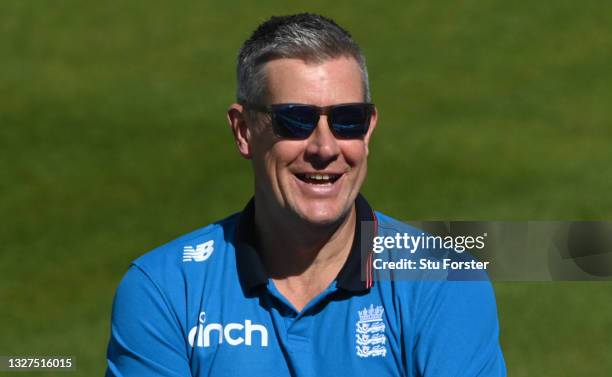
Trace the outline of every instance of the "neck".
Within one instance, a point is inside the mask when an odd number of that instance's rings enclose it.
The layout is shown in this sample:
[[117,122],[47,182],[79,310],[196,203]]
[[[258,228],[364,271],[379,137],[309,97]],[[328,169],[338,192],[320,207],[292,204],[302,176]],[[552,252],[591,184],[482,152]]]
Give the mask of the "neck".
[[350,251],[355,231],[356,213],[354,205],[349,212],[335,223],[321,225],[309,223],[297,217],[282,216],[280,211],[270,211],[268,206],[258,200],[255,196],[255,220],[258,242],[258,249],[268,273],[281,293],[299,310],[313,298],[327,288],[336,277],[346,260]]

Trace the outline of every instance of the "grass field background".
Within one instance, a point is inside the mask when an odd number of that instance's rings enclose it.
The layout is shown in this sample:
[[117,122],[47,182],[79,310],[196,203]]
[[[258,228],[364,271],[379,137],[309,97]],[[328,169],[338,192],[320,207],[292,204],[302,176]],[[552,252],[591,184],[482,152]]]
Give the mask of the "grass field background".
[[[612,219],[612,105],[612,6],[600,1],[417,1],[385,5],[371,1],[335,2],[310,1],[308,7],[276,2],[213,2],[111,1],[105,2],[4,0],[0,4],[0,355],[75,355],[78,361],[75,376],[103,375],[111,303],[116,286],[131,260],[157,245],[243,208],[252,191],[250,167],[235,151],[224,114],[235,95],[234,62],[238,48],[257,24],[272,15],[308,10],[330,15],[352,32],[368,57],[373,97],[381,116],[370,150],[370,173],[363,191],[376,209],[401,219],[557,220]],[[496,283],[502,343],[510,376],[608,376],[612,375],[612,285],[608,283],[553,283]],[[38,372],[18,375],[45,376],[54,374]]]

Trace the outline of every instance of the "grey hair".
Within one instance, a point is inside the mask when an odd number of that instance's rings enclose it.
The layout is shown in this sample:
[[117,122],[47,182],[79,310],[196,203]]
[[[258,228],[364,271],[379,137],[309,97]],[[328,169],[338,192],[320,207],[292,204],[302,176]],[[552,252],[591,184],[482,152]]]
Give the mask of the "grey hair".
[[364,99],[367,103],[371,101],[367,69],[365,59],[360,48],[347,31],[330,19],[319,15],[307,13],[285,16],[273,17],[261,24],[253,33],[249,39],[245,41],[240,50],[237,61],[237,99],[238,103],[263,104],[266,93],[266,79],[264,69],[265,63],[275,59],[284,58],[297,58],[308,62],[319,63],[342,56],[353,57],[356,61],[361,71]]

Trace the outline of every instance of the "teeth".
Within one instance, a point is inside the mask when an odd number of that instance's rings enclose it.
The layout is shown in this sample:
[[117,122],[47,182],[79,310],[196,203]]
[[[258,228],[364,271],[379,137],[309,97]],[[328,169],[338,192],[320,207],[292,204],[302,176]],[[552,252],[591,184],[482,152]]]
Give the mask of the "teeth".
[[323,174],[315,173],[307,174],[309,173],[306,173],[302,174],[298,174],[298,175],[301,179],[305,181],[309,181],[314,184],[331,184],[336,181],[339,177],[338,175],[332,174]]
[[325,180],[330,180],[331,178],[331,176],[326,174],[325,175],[319,174],[306,174],[306,178],[309,179],[322,181]]

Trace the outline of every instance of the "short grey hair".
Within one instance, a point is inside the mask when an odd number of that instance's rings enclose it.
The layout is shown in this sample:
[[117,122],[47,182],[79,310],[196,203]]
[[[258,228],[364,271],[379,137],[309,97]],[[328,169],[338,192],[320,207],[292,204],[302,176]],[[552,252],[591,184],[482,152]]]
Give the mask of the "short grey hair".
[[272,60],[283,58],[297,58],[309,62],[318,63],[343,56],[354,58],[358,64],[361,72],[364,97],[365,102],[371,101],[366,62],[360,48],[348,32],[331,19],[313,13],[302,13],[288,16],[273,17],[261,24],[241,47],[237,61],[237,102],[245,104],[263,104],[266,93],[266,77],[263,69],[266,63]]

